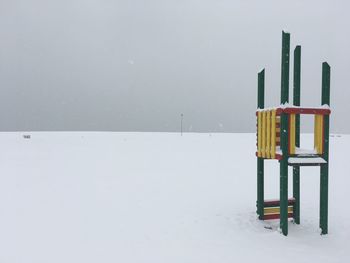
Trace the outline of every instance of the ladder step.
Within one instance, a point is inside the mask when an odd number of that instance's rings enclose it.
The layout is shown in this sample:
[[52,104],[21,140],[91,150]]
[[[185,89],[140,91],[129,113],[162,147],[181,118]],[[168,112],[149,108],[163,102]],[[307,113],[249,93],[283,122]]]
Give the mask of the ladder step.
[[322,164],[326,164],[327,162],[323,158],[319,157],[292,157],[288,158],[288,165],[293,166],[318,166]]
[[[265,200],[264,203],[264,207],[273,207],[280,206],[280,200],[276,199],[272,199],[274,200]],[[294,205],[295,201],[295,199],[294,198],[290,198],[289,200],[288,198],[288,206]]]
[[[280,218],[280,214],[271,214],[269,215],[264,215],[264,220],[269,220],[278,219]],[[293,218],[293,213],[288,213],[288,218]]]
[[[264,208],[264,215],[275,214],[280,214],[280,207],[266,207],[268,208]],[[293,211],[293,206],[289,206],[288,209],[288,213],[292,213]]]

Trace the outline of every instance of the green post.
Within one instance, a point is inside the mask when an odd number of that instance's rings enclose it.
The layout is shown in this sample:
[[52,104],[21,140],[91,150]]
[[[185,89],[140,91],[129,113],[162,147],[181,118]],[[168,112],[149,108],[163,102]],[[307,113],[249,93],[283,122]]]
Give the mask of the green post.
[[[320,222],[321,234],[328,234],[328,184],[329,162],[329,115],[325,115],[324,118],[324,140],[323,138],[324,150],[323,157],[327,163],[321,165],[320,172]],[[326,105],[330,106],[330,65],[325,61],[322,65],[322,105]]]
[[[300,97],[301,75],[301,46],[297,45],[294,51],[294,61],[293,84],[293,106],[300,106]],[[293,210],[294,220],[296,224],[300,224],[300,166],[293,166],[293,195],[295,202]],[[296,117],[296,128],[295,137],[296,135],[295,141],[296,147],[300,147],[300,116],[299,113]]]
[[[264,219],[264,159],[259,157],[257,157],[257,213],[259,217],[260,221]],[[258,73],[258,96],[257,107],[261,109],[265,108],[264,107],[264,97],[265,70],[263,69],[262,71]]]
[[282,50],[281,71],[281,101],[280,99],[281,104],[284,104],[289,102],[289,72],[290,42],[290,34],[283,31],[282,34]]
[[[282,112],[281,117],[281,142],[282,158],[280,161],[280,227],[284,236],[288,235],[288,115]],[[281,75],[281,104],[288,103],[289,99],[289,68],[290,46],[290,34],[288,33],[282,32],[282,52]]]

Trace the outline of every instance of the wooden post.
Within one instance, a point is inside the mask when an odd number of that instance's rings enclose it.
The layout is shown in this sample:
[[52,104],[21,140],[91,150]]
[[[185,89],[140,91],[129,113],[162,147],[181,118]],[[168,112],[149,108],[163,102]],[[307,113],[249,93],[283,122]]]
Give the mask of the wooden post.
[[[257,157],[257,213],[259,217],[260,221],[264,219],[264,159],[260,157]],[[257,108],[259,109],[263,109],[264,107],[264,94],[265,86],[264,88],[265,78],[265,69],[262,70],[262,71],[258,73],[258,95]]]
[[[282,158],[280,161],[280,227],[284,236],[288,235],[288,129],[288,115],[285,113],[281,113],[281,142]],[[282,32],[282,52],[281,75],[281,104],[289,103],[289,71],[290,49],[290,34],[288,33]]]
[[[301,75],[301,46],[297,45],[294,51],[294,61],[293,84],[293,106],[300,106],[300,97]],[[293,196],[295,200],[293,212],[293,216],[296,224],[300,224],[300,166],[293,166]],[[300,115],[297,113],[296,118],[295,144],[296,147],[300,147]]]
[[[329,115],[325,115],[324,118],[323,135],[324,133],[323,140],[323,146],[324,144],[323,153],[323,158],[327,163],[321,165],[320,172],[320,222],[321,234],[328,234],[328,185],[329,163]],[[322,105],[326,105],[330,106],[330,65],[325,61],[322,65]]]

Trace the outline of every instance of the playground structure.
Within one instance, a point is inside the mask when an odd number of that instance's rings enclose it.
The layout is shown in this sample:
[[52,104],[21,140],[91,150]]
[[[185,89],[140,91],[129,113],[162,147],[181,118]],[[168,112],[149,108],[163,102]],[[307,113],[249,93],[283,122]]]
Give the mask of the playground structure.
[[[309,108],[300,107],[301,46],[296,46],[294,53],[293,78],[293,105],[289,105],[289,79],[290,45],[290,34],[282,31],[282,53],[281,76],[281,91],[280,106],[273,108],[264,108],[265,69],[258,73],[258,99],[256,115],[257,121],[257,213],[260,220],[280,219],[280,228],[284,236],[288,235],[288,218],[293,218],[296,224],[300,224],[300,166],[316,166],[320,167],[320,218],[319,225],[321,229],[321,234],[328,234],[328,186],[329,156],[329,137],[330,93],[330,67],[327,62],[323,62],[322,67],[322,90],[321,107]],[[274,200],[264,201],[264,160],[278,160],[280,165],[280,200]],[[300,115],[309,114],[314,115],[314,149],[306,150],[300,148]],[[288,167],[293,166],[293,198],[288,198]]]

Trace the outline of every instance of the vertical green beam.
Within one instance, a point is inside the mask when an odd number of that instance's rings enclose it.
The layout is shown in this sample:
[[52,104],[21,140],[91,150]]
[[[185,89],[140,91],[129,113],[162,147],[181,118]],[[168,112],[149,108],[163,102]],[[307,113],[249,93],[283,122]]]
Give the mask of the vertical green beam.
[[[301,75],[301,46],[298,45],[294,50],[294,60],[293,83],[293,106],[300,106],[300,97]],[[293,196],[295,200],[295,204],[293,210],[294,219],[296,224],[300,224],[300,166],[293,166]],[[300,116],[299,113],[296,117],[296,137],[295,139],[296,147],[300,147]]]
[[[280,161],[280,227],[282,231],[283,235],[288,235],[288,115],[285,113],[281,113],[281,142],[282,158]],[[290,34],[288,33],[282,32],[282,52],[281,75],[281,104],[288,103],[289,99],[289,68],[290,46]]]
[[284,104],[289,102],[289,75],[290,45],[290,34],[283,31],[282,34],[282,49],[281,70],[281,95],[280,104]]
[[[320,222],[321,234],[328,234],[328,184],[329,162],[329,114],[324,117],[324,137],[323,141],[324,147],[324,152],[323,157],[327,163],[321,165],[320,172]],[[325,61],[322,65],[322,102],[321,100],[322,105],[326,105],[330,106],[330,65]]]
[[[259,217],[260,221],[264,219],[264,159],[259,157],[257,157],[257,213]],[[258,73],[258,93],[257,108],[263,109],[264,107],[264,96],[265,84],[264,86],[265,80],[265,69],[262,70],[262,71]]]

